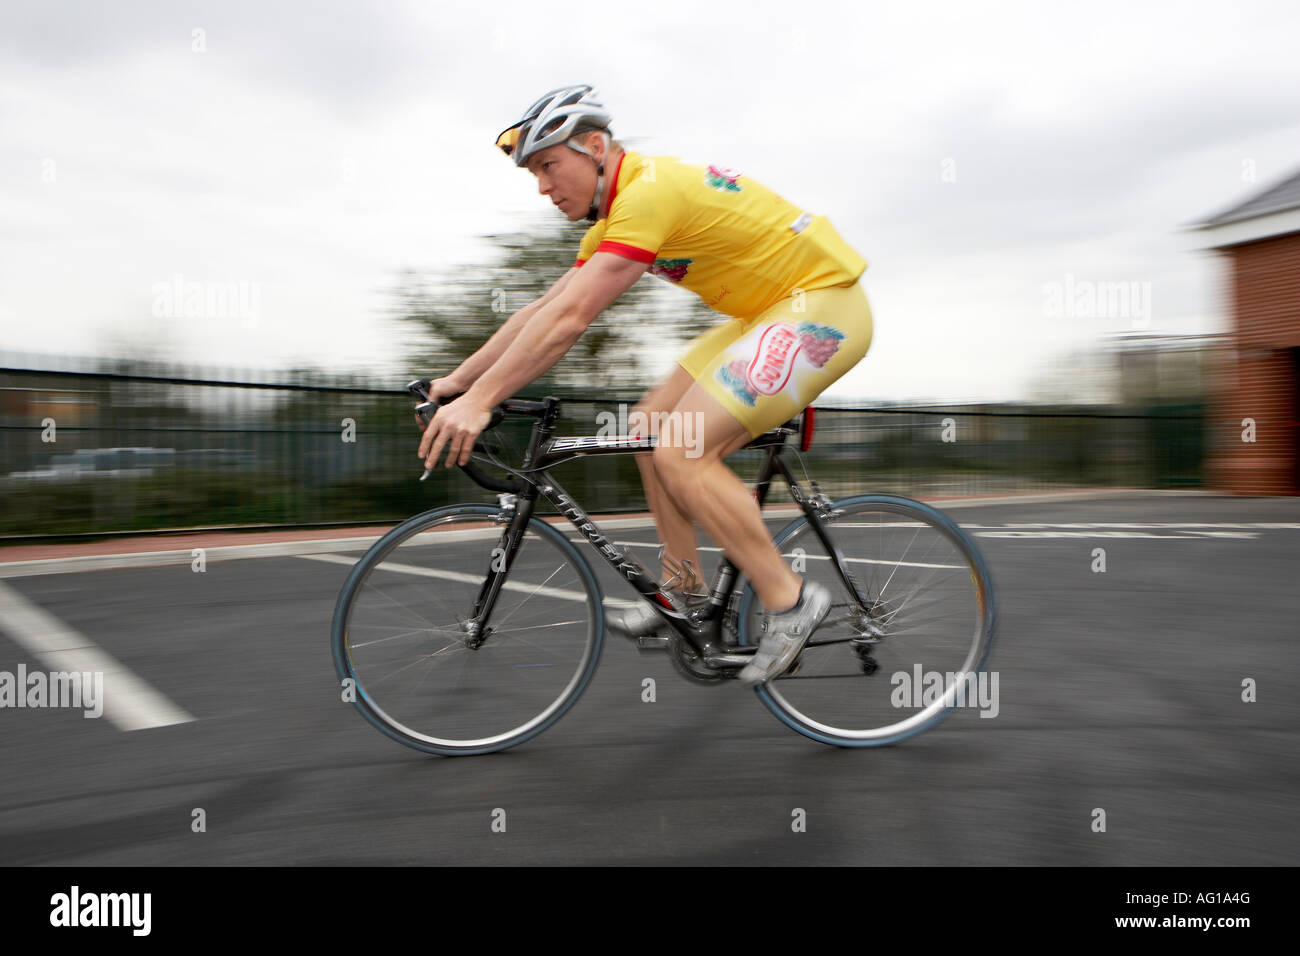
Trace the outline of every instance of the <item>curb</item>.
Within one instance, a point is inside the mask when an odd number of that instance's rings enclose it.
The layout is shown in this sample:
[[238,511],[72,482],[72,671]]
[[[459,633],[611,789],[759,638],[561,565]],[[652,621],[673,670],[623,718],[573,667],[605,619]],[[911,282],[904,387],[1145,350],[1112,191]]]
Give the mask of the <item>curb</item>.
[[[128,568],[184,565],[193,562],[193,548],[119,553],[105,553],[0,562],[0,579],[48,574]],[[203,547],[206,562],[305,555],[365,550],[380,538],[380,534]],[[944,509],[1118,497],[1213,494],[1200,491],[1175,491],[1120,489],[1095,490],[1003,495],[963,498],[929,498],[917,499]],[[611,519],[600,522],[600,528],[609,530],[650,528],[655,525],[647,512],[643,515]],[[794,505],[764,509],[764,518],[794,517],[801,513]],[[543,520],[565,527],[572,527],[562,516],[544,516]],[[479,535],[484,531],[467,530],[443,532],[455,536]]]

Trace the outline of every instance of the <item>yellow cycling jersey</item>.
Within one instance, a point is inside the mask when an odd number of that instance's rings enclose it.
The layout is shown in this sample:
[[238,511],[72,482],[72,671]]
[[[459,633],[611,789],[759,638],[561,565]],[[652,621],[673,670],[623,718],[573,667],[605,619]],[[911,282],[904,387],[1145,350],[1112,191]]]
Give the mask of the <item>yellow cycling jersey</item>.
[[866,261],[847,245],[824,216],[809,214],[736,170],[713,166],[703,167],[669,156],[647,157],[628,151],[618,161],[608,215],[591,226],[583,238],[576,265],[580,266],[597,252],[608,252],[650,264],[651,272],[697,293],[712,309],[739,318],[753,318],[800,289],[807,291],[853,283],[866,268]]

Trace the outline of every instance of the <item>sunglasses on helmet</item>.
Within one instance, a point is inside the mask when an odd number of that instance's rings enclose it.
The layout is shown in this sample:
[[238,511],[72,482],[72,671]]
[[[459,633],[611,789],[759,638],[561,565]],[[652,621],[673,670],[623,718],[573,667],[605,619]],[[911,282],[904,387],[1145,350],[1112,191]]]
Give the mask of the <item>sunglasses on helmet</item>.
[[506,156],[511,156],[515,150],[518,144],[523,123],[512,127],[501,133],[497,139],[496,144]]

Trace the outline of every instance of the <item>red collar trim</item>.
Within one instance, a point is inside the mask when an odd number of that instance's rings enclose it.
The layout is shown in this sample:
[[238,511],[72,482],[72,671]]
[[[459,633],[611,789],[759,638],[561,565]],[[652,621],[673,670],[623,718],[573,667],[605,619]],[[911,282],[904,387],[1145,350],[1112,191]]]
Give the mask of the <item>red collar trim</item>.
[[627,155],[624,151],[620,156],[611,185],[610,195],[604,211],[604,215],[600,218],[607,218],[612,207],[613,202],[617,195],[619,178],[623,162]]

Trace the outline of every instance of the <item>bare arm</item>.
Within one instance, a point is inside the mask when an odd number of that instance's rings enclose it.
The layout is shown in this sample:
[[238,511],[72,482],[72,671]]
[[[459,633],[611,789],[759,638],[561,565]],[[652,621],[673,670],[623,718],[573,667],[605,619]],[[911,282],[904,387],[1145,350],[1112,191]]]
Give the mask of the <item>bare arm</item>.
[[556,298],[567,286],[579,269],[573,266],[557,280],[545,294],[516,312],[474,353],[463,361],[457,369],[438,381],[444,386],[438,389],[438,396],[452,395],[467,391],[507,350],[521,331],[542,307]]
[[547,371],[563,356],[601,312],[611,305],[644,274],[649,265],[608,253],[595,253],[559,295],[542,306],[492,367],[481,375],[466,397],[482,407],[490,408],[503,401]]
[[637,281],[649,265],[608,253],[597,252],[555,297],[540,306],[488,370],[482,373],[464,397],[440,408],[426,430],[418,451],[431,469],[447,447],[446,466],[468,462],[476,438],[489,422],[490,410],[549,369],[565,354],[598,315]]

